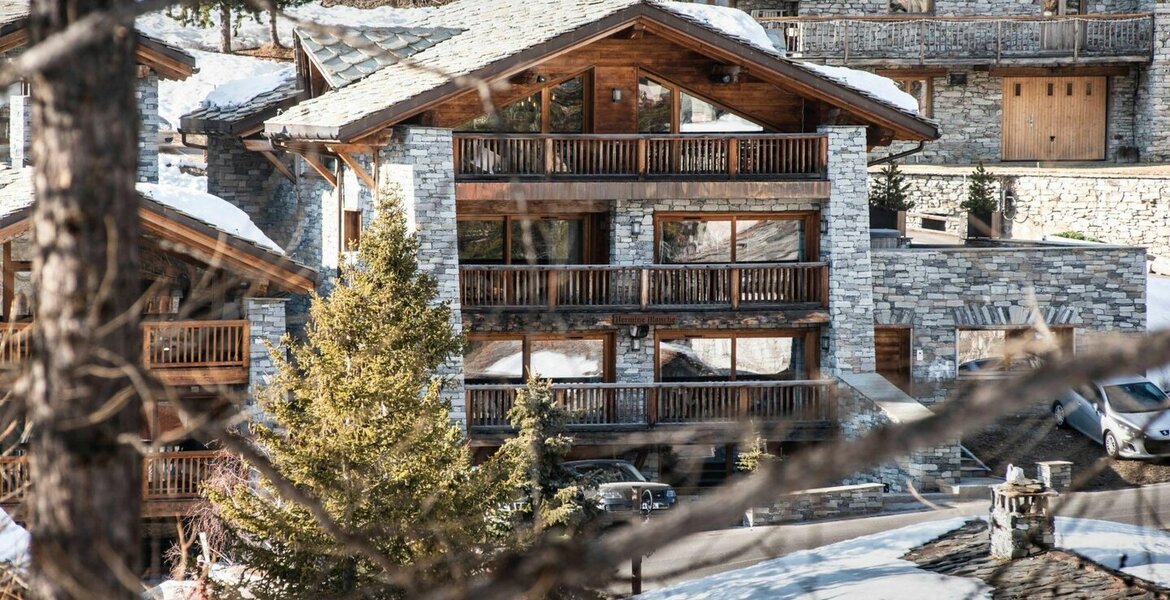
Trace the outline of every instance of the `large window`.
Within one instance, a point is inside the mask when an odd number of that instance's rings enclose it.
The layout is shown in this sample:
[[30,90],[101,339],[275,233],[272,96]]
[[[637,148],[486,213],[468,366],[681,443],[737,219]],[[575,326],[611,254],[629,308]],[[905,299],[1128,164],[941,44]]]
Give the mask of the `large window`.
[[[1034,329],[1026,326],[1006,328],[961,328],[957,330],[957,374],[962,377],[973,376],[1000,376],[1038,367],[1041,359],[1036,356],[1037,341],[1041,335]],[[1056,326],[1050,328],[1061,351],[1072,352],[1074,348],[1074,328]]]
[[680,88],[663,83],[648,77],[640,77],[638,88],[638,125],[640,133],[701,133],[762,132],[763,127],[719,106],[687,93]]
[[583,75],[544,88],[532,95],[497,108],[498,122],[486,113],[456,128],[462,131],[520,133],[581,133],[585,131],[586,97],[587,80]]
[[585,217],[529,218],[504,216],[493,218],[457,220],[457,232],[459,257],[461,264],[582,264],[585,260],[587,230]]
[[740,332],[714,331],[688,332],[664,332],[659,334],[656,354],[659,380],[665,382],[783,380],[806,379],[815,369],[815,357],[809,354],[817,349],[816,334],[813,330],[784,330]]
[[657,220],[657,261],[669,264],[754,262],[799,262],[815,260],[817,221],[814,213],[764,214],[745,214],[741,215],[719,214],[691,214],[660,215]]
[[607,333],[572,336],[542,334],[522,335],[469,335],[464,354],[465,379],[470,383],[501,382],[519,383],[534,375],[562,382],[583,382],[598,383],[606,381],[610,372],[612,337]]

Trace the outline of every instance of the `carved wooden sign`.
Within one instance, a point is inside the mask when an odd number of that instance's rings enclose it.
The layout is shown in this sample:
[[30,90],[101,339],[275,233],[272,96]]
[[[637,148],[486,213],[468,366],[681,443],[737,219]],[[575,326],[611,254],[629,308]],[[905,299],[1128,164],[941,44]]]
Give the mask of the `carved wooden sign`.
[[665,315],[657,314],[653,315],[645,314],[622,314],[620,315],[613,315],[611,319],[614,326],[660,325],[667,326],[676,324],[677,317],[670,315]]

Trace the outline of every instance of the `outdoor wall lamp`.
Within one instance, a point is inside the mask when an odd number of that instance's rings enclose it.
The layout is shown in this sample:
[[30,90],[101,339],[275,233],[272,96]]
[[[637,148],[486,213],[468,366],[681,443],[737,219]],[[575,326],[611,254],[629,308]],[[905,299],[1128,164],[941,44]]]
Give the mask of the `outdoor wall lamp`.
[[640,325],[631,325],[629,328],[629,332],[631,339],[630,347],[632,351],[639,351],[641,348],[641,339],[649,335],[649,325],[642,324]]
[[612,88],[611,93],[612,101],[616,103],[621,101],[622,97],[622,92],[620,88]]
[[631,234],[634,236],[639,236],[642,232],[642,223],[640,220],[636,220],[631,223]]

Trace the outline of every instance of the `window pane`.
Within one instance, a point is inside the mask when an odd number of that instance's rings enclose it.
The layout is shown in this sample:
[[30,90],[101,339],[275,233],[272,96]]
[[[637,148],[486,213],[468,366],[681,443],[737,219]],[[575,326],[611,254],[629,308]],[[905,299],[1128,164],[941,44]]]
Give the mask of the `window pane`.
[[520,133],[541,132],[541,96],[539,92],[529,97],[497,108],[499,123],[494,123],[488,114],[481,115],[457,128],[460,131],[490,131]]
[[731,262],[731,220],[710,220],[708,221],[662,221],[660,228],[660,243],[659,250],[660,260],[664,263],[724,263]]
[[464,362],[465,378],[470,381],[479,380],[498,380],[502,379],[523,381],[523,353],[521,340],[485,340],[469,339],[465,347]]
[[802,377],[798,365],[802,362],[803,339],[788,337],[737,337],[736,342],[736,380],[795,379]]
[[758,132],[763,131],[763,127],[741,117],[698,98],[682,93],[680,100],[680,131],[684,133],[719,132]]
[[512,262],[516,264],[530,263],[539,264],[581,264],[583,252],[583,221],[579,219],[572,220],[556,219],[542,219],[527,221],[517,220],[512,222]]
[[546,378],[601,382],[605,361],[605,342],[600,339],[571,339],[569,340],[533,340],[531,346],[531,374]]
[[583,132],[583,109],[584,87],[583,78],[579,77],[562,83],[552,88],[550,92],[550,117],[549,131],[555,133],[578,133]]
[[504,220],[483,220],[481,221],[457,221],[457,227],[459,262],[469,264],[500,264],[505,261],[504,246]]
[[660,379],[667,382],[676,381],[729,380],[731,372],[731,338],[685,338],[683,339],[664,340],[659,344],[658,361]]
[[805,260],[804,250],[805,246],[804,221],[792,219],[769,219],[757,220],[737,219],[736,224],[736,262],[777,262]]
[[672,111],[671,90],[647,78],[640,78],[638,93],[638,122],[639,132],[646,133],[670,133]]

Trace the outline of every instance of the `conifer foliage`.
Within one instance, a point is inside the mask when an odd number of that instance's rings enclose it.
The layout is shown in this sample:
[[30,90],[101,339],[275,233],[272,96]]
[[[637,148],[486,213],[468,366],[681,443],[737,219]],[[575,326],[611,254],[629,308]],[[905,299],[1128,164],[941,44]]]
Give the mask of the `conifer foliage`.
[[994,212],[998,207],[998,201],[993,186],[996,178],[984,169],[983,163],[979,162],[976,169],[968,178],[968,197],[959,205],[962,209],[972,213],[983,214]]
[[916,203],[907,199],[907,186],[904,176],[895,162],[889,162],[883,168],[871,187],[869,195],[869,202],[871,207],[892,211],[904,211],[913,209]]
[[[290,357],[274,352],[279,372],[258,399],[270,422],[256,427],[255,440],[286,479],[317,498],[344,530],[365,537],[386,556],[417,571],[450,580],[452,567],[441,563],[452,547],[465,551],[486,540],[484,516],[507,497],[486,469],[474,469],[459,427],[449,421],[449,404],[440,397],[440,382],[433,374],[462,344],[450,325],[450,306],[436,303],[436,281],[419,271],[415,260],[417,241],[407,234],[406,221],[396,198],[382,193],[376,216],[363,234],[356,262],[342,264],[337,285],[327,298],[313,297],[305,343],[284,342]],[[369,598],[402,597],[402,590],[389,586],[377,565],[328,536],[301,505],[283,502],[266,481],[211,496],[215,507],[237,538],[236,558],[255,569],[264,581],[250,586],[253,593],[269,598]]]

